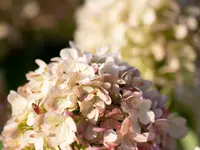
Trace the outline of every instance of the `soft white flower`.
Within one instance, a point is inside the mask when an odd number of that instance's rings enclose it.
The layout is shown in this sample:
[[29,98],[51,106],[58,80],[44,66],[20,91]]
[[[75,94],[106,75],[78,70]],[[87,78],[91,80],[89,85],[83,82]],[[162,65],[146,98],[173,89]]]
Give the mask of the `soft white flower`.
[[8,101],[11,105],[12,109],[12,115],[18,115],[26,111],[28,103],[28,100],[23,97],[19,95],[14,91],[10,91],[10,94],[8,96]]
[[[84,5],[78,9],[76,16],[77,28],[75,35],[75,39],[79,47],[85,50],[89,50],[93,52],[97,48],[107,44],[110,47],[110,51],[115,52],[119,52],[122,54],[122,58],[141,70],[144,78],[155,81],[153,82],[162,87],[168,86],[175,83],[174,81],[184,81],[186,71],[191,74],[194,72],[195,68],[194,62],[196,58],[196,50],[198,46],[198,37],[198,17],[200,16],[199,9],[200,8],[187,6],[182,8],[177,1],[169,0],[109,0],[111,1],[104,0],[98,1],[86,0]],[[188,58],[188,53],[195,56],[192,60]],[[188,52],[182,51],[189,46],[190,48]]]
[[[46,64],[42,61],[36,60],[40,68],[32,72],[27,73],[28,83],[18,88],[17,92],[11,91],[8,98],[12,108],[12,116],[5,126],[2,133],[2,139],[4,146],[4,150],[14,150],[29,149],[44,150],[49,149],[62,150],[85,149],[91,150],[110,149],[135,149],[133,150],[144,149],[168,148],[170,144],[174,145],[174,139],[182,137],[186,134],[187,130],[185,120],[178,117],[170,117],[165,113],[166,109],[164,103],[166,99],[158,94],[157,90],[150,89],[152,84],[148,81],[141,78],[138,70],[121,61],[118,54],[108,54],[106,46],[98,52],[94,54],[84,53],[79,50],[72,44],[74,48],[64,49],[60,52],[61,57],[54,58],[50,64]],[[176,149],[170,146],[172,150]]]

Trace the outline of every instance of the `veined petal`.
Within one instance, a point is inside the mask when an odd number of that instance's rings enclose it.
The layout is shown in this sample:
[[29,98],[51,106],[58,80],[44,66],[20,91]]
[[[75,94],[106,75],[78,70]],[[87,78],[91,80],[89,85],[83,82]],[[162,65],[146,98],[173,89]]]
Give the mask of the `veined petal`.
[[53,134],[55,134],[55,136],[50,137],[50,141],[49,141],[53,146],[60,145],[62,147],[66,147],[73,143],[75,141],[76,137],[75,133],[77,130],[76,125],[74,121],[71,117],[67,116],[64,116],[64,117],[63,121],[59,124],[53,127],[54,131],[53,129]]
[[14,91],[10,91],[10,94],[8,96],[8,101],[11,105],[12,109],[12,115],[17,115],[21,113],[26,110],[28,103],[26,99],[19,95]]
[[98,89],[97,95],[100,99],[104,101],[107,105],[110,105],[111,103],[111,98],[107,95],[101,91],[99,90]]
[[44,123],[48,124],[52,126],[54,126],[60,124],[65,120],[66,116],[61,115],[54,112],[49,112],[45,113],[44,119]]
[[76,60],[77,60],[78,56],[78,54],[77,50],[76,50],[72,48],[64,48],[66,49],[62,49],[60,53],[61,58],[65,60],[69,59]]

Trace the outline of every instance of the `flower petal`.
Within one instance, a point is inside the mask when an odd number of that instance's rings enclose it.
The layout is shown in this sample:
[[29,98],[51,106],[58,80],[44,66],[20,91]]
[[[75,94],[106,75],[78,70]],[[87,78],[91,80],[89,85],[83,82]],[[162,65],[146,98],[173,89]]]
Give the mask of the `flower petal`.
[[12,109],[12,115],[17,115],[21,113],[26,110],[28,103],[26,99],[19,95],[14,91],[10,91],[10,94],[8,96],[8,101],[11,105]]
[[104,141],[108,143],[112,143],[116,141],[117,139],[117,135],[115,131],[111,129],[107,130],[104,132]]

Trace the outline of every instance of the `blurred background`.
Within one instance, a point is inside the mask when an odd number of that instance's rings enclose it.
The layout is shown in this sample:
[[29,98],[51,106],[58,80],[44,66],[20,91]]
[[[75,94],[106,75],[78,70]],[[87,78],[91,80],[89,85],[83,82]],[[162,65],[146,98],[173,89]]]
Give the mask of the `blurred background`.
[[[36,69],[35,59],[39,58],[47,62],[53,57],[58,56],[61,49],[67,47],[69,42],[74,40],[74,34],[77,27],[75,19],[76,10],[84,4],[84,0],[0,0],[0,119],[1,117],[0,126],[0,130],[2,130],[5,123],[10,114],[10,107],[7,102],[6,97],[10,90],[16,90],[19,85],[22,85],[26,82],[25,75],[28,71]],[[180,149],[191,150],[196,146],[200,146],[200,95],[200,51],[196,51],[196,60],[194,61],[195,71],[191,80],[187,81],[187,84],[182,84],[171,87],[165,91],[159,86],[157,88],[168,96],[170,103],[168,104],[171,110],[186,118],[188,122],[189,132],[188,136],[178,142]],[[182,9],[190,5],[200,7],[200,0],[177,0]],[[200,24],[200,19],[197,17],[198,24]],[[196,33],[197,36],[200,35],[200,33]],[[125,51],[124,53],[129,53]],[[172,92],[165,92],[170,91]]]

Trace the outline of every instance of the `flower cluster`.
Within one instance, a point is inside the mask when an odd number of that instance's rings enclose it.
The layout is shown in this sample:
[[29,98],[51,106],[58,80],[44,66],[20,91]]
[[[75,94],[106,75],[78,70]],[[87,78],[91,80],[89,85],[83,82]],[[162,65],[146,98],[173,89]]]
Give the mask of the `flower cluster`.
[[28,83],[18,88],[17,92],[11,91],[8,96],[8,100],[12,107],[12,115],[4,127],[2,134],[2,139],[4,146],[3,150],[11,150],[15,149],[20,150],[36,149],[37,150],[102,150],[107,149],[112,150],[116,149],[121,150],[135,150],[144,149],[155,150],[168,149],[172,150],[175,149],[175,139],[183,137],[187,133],[186,122],[183,118],[171,115],[164,104],[166,100],[165,96],[160,96],[157,91],[151,88],[151,82],[141,78],[138,70],[123,62],[121,62],[118,54],[109,54],[106,47],[100,49],[94,54],[84,53],[79,50],[72,44],[72,48],[68,48],[61,50],[60,57],[53,58],[51,63],[47,64],[41,60],[35,60],[40,67],[33,72],[27,74]]
[[111,47],[111,51],[121,51],[123,59],[127,61],[131,64],[141,69],[144,77],[155,82],[158,85],[166,87],[166,84],[173,83],[174,79],[178,79],[181,83],[186,76],[187,78],[186,72],[190,75],[195,69],[194,61],[196,57],[195,48],[199,48],[198,23],[198,18],[200,15],[200,9],[191,7],[181,8],[176,0],[104,0],[98,1],[90,0],[86,0],[84,6],[79,9],[77,15],[77,22],[78,28],[75,34],[75,40],[79,46],[86,50],[91,49],[107,44]]

